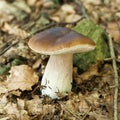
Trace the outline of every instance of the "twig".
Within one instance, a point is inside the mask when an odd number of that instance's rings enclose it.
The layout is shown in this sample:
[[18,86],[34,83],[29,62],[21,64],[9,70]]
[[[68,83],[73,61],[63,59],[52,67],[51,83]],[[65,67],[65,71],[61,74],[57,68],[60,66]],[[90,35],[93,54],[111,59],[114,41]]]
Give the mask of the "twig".
[[7,47],[2,51],[0,53],[0,57],[2,55],[9,49],[13,46],[17,44],[19,41],[20,40],[17,40],[15,41]]
[[85,120],[85,119],[90,111],[91,111],[91,106],[90,106],[87,112],[86,112],[81,120]]
[[84,120],[90,111],[91,110],[91,106],[86,113],[85,113],[83,117],[81,116],[80,118],[80,115],[74,113],[70,110],[62,103],[61,103],[67,111],[77,119],[80,120]]
[[118,89],[119,83],[118,82],[119,76],[118,78],[117,66],[115,58],[116,60],[115,55],[115,54],[113,46],[113,42],[111,37],[112,36],[108,35],[109,42],[110,52],[112,60],[112,61],[114,72],[115,82],[114,80],[115,85],[114,98],[114,120],[118,120]]
[[[72,115],[78,120],[82,119],[80,117],[80,116],[77,115],[70,110],[62,103],[61,103],[68,112]],[[59,102],[59,104],[60,104],[60,103]]]
[[[8,50],[12,47],[16,45],[20,42],[20,40],[16,40],[12,42],[9,46],[4,49],[5,50],[0,51],[0,57],[2,55]],[[22,39],[24,41],[26,39],[27,39],[33,35],[30,35]]]
[[[112,59],[110,56],[110,58],[106,58],[103,60],[109,62],[110,61],[111,63]],[[116,62],[118,62],[119,64],[120,60],[119,58],[115,58]]]

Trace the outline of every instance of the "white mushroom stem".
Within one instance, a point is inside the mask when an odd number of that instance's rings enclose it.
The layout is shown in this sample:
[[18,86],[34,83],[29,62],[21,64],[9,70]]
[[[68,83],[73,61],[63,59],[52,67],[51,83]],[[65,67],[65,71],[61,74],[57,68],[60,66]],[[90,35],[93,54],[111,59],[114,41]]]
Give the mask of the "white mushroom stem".
[[52,99],[59,98],[59,95],[63,95],[61,97],[65,96],[67,92],[70,92],[72,87],[72,73],[73,59],[72,61],[73,55],[71,54],[61,54],[59,55],[51,55],[50,57],[44,73],[42,80],[41,85],[45,87],[42,88],[42,95],[46,95],[51,97]]

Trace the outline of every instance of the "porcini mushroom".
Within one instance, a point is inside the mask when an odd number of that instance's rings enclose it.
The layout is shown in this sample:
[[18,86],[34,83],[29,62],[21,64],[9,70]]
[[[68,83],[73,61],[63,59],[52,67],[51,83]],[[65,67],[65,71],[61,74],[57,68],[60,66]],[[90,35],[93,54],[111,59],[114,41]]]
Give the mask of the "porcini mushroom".
[[28,44],[30,48],[38,53],[44,54],[46,55],[50,55],[50,57],[45,69],[45,70],[41,83],[41,85],[45,87],[43,88],[42,89],[42,95],[47,95],[51,97],[52,99],[59,98],[58,93],[60,93],[60,95],[65,96],[67,92],[70,92],[72,87],[72,77],[73,59],[73,53],[77,53],[90,51],[94,49],[95,47],[95,45],[93,41],[87,37],[84,36],[68,28],[62,27],[54,27],[56,28],[52,28],[39,33],[35,35],[30,39]]

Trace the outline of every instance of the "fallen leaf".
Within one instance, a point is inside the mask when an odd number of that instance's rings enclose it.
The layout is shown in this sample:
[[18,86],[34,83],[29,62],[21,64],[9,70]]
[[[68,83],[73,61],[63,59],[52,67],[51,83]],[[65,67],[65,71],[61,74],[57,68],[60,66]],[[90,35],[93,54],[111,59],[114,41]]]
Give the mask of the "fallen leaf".
[[19,0],[21,1],[17,0],[12,3],[13,5],[14,6],[18,9],[23,11],[27,13],[30,13],[31,11],[30,7],[28,6],[24,0]]
[[12,34],[23,39],[29,36],[30,34],[25,31],[21,29],[17,26],[13,26],[7,23],[4,23],[3,28],[2,26],[2,30],[9,33],[10,34]]
[[30,114],[34,115],[47,116],[45,115],[52,114],[50,115],[54,114],[55,110],[55,105],[47,104],[43,104],[42,101],[44,99],[40,99],[38,96],[34,96],[32,100],[30,100],[26,101],[26,107],[29,113]]
[[34,69],[40,68],[38,67],[41,65],[42,61],[42,59],[40,58],[36,60],[32,67]]
[[26,101],[26,107],[29,113],[30,114],[34,115],[39,114],[40,114],[40,113],[42,110],[43,104],[42,106],[42,101],[38,96],[34,96],[32,100],[30,100]]
[[7,78],[7,86],[9,91],[15,90],[19,89],[23,91],[26,90],[30,90],[33,88],[30,88],[38,82],[38,77],[31,67],[30,67],[26,65],[21,65],[19,66],[13,66],[10,71],[10,74]]
[[6,93],[8,90],[5,82],[0,82],[0,96],[2,93]]
[[75,11],[72,5],[67,4],[63,4],[65,5],[62,5],[61,10],[67,14],[75,14]]
[[20,118],[20,112],[17,107],[17,104],[15,103],[9,102],[4,108],[4,109],[6,112],[10,117],[14,116],[16,119],[19,118]]
[[79,85],[80,83],[86,80],[92,80],[93,77],[98,75],[99,77],[99,69],[101,65],[101,62],[97,62],[97,63],[90,66],[89,69],[80,75],[77,73],[77,70],[76,72],[74,67],[74,72],[73,73],[75,74],[73,74],[75,82]]
[[62,5],[58,11],[50,17],[51,19],[56,21],[57,22],[74,22],[80,19],[81,17],[81,16],[77,14],[73,6],[74,5],[67,4],[63,4],[65,5]]
[[25,108],[25,100],[19,99],[17,99],[17,104],[20,111],[21,120],[30,120],[30,116],[29,118],[28,113]]
[[[10,15],[14,15],[18,20],[23,20],[28,14],[28,12],[29,14],[31,10],[27,4],[23,1],[18,1],[16,3],[16,1],[10,4],[11,3],[1,0],[0,3],[0,12],[4,14]],[[19,2],[19,4],[17,3]]]
[[34,6],[37,0],[27,0],[27,4],[30,6]]
[[[91,111],[93,112],[89,112],[89,115],[94,117],[95,120],[108,120],[108,119],[107,115],[104,115],[100,114],[100,111],[95,112],[97,111]],[[113,120],[113,118],[109,118],[109,120]]]
[[5,114],[6,113],[4,109],[4,108],[8,102],[7,98],[4,94],[3,96],[0,96],[0,114]]
[[[97,1],[89,0],[85,0],[86,5],[87,4],[100,5],[101,4],[101,0],[95,0]],[[83,1],[84,0],[82,0],[82,1]]]
[[12,90],[14,91],[10,91],[9,93],[16,96],[20,96],[22,92],[18,90]]
[[115,42],[120,43],[120,20],[118,21],[109,22],[107,25],[106,31],[110,34],[111,34],[111,35],[114,39]]

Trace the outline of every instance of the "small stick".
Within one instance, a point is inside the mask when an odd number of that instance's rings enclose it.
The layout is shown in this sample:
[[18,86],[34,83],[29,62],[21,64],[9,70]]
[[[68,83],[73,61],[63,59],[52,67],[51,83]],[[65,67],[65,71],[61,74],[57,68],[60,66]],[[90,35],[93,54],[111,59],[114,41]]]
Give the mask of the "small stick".
[[[0,57],[2,55],[8,50],[12,47],[16,45],[20,42],[20,40],[16,40],[12,42],[9,46],[4,49],[5,50],[0,51]],[[32,36],[33,35],[30,35],[28,36],[21,40],[24,40]]]
[[[111,56],[110,58],[105,58],[104,61],[112,61],[112,60]],[[114,59],[119,63],[120,61],[119,57],[118,59]]]
[[20,40],[17,40],[15,41],[7,47],[2,51],[0,53],[0,57],[2,55],[9,49],[13,46],[17,44],[19,41]]
[[112,39],[110,35],[108,35],[109,42],[110,52],[112,60],[113,70],[114,68],[114,73],[115,81],[114,80],[115,84],[114,99],[114,120],[118,120],[118,85],[119,87],[118,78],[119,80],[117,69],[117,65],[115,57],[115,51],[114,53],[113,43]]
[[90,111],[91,111],[91,105],[88,110],[85,114],[81,120],[85,120],[85,119]]
[[[63,104],[65,103],[61,103],[68,112],[72,115],[78,120],[80,120],[80,116],[77,115],[67,108],[66,105]],[[60,104],[60,103],[59,102],[59,104]]]

